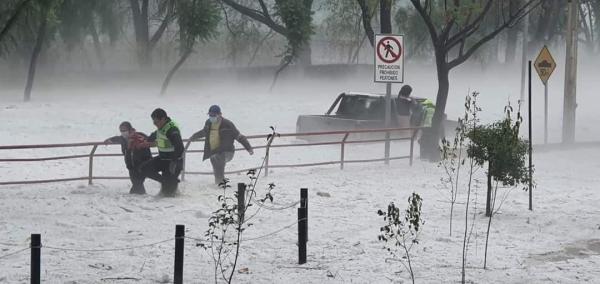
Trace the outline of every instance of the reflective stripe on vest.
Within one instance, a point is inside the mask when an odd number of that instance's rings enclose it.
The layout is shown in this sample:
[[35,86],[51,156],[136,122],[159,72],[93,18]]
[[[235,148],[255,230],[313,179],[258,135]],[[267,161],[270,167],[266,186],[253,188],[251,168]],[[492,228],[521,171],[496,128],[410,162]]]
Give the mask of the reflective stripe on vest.
[[164,125],[161,129],[157,130],[157,147],[160,153],[161,152],[174,152],[175,148],[170,141],[167,136],[167,132],[172,128],[178,128],[174,121],[170,121]]

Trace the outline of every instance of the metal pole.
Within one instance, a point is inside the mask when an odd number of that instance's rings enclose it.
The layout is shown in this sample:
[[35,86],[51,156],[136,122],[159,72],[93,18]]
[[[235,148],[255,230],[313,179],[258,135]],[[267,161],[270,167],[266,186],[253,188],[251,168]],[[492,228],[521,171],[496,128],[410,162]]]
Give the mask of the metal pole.
[[528,112],[529,142],[529,197],[529,210],[533,211],[532,206],[532,106],[531,102],[532,100],[532,96],[531,71],[531,61],[529,61],[528,68],[529,91],[528,108]]
[[[390,83],[386,83],[385,109],[385,128],[390,128],[391,126],[391,92],[392,84]],[[386,131],[385,152],[385,164],[389,166],[390,150],[390,133]]]
[[97,149],[98,145],[94,145],[93,148],[90,153],[89,158],[89,169],[88,184],[91,185],[92,185],[93,177],[93,161],[95,152]]
[[174,275],[174,284],[183,284],[183,274],[184,252],[185,225],[176,225],[175,242],[175,252]]
[[545,99],[544,120],[544,144],[547,144],[548,142],[548,82],[546,82],[544,83],[545,93]]
[[31,265],[30,278],[31,276],[30,283],[33,284],[40,284],[41,268],[41,234],[31,234]]
[[526,76],[527,56],[529,48],[528,46],[529,20],[529,14],[528,12],[523,20],[525,24],[523,34],[522,58],[521,63],[521,79],[520,100],[523,102],[525,99],[525,84]]

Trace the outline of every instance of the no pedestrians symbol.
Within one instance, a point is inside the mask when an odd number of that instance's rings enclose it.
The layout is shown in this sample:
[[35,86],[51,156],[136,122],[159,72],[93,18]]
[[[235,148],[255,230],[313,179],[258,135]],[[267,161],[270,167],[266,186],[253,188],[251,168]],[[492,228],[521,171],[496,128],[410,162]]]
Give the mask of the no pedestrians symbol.
[[397,61],[401,57],[402,53],[402,46],[398,40],[394,37],[387,36],[383,38],[378,41],[377,50],[377,55],[382,62],[389,63],[393,63]]
[[404,49],[403,36],[399,35],[376,35],[375,62],[375,82],[396,83],[403,83],[403,73]]

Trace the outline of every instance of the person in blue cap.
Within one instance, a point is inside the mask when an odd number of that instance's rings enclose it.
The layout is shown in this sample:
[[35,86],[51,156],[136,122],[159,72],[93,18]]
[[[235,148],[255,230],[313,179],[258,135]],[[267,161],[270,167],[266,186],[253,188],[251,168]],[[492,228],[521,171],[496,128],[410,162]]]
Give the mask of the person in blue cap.
[[227,162],[231,161],[234,156],[235,149],[234,144],[234,139],[243,145],[250,155],[254,154],[253,149],[248,140],[235,126],[231,121],[222,116],[221,109],[218,105],[211,105],[208,111],[208,117],[203,128],[191,136],[189,140],[197,140],[201,138],[205,138],[203,160],[210,159],[212,165],[216,185],[222,184],[224,178],[225,166]]

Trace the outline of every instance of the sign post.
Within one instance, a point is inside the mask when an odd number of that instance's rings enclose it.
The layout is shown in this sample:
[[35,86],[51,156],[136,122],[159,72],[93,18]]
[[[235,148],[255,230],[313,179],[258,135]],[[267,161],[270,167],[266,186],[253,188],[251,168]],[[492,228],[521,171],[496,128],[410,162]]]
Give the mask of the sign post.
[[548,46],[544,46],[537,57],[534,64],[537,72],[544,86],[545,91],[544,92],[545,101],[544,106],[544,143],[547,144],[548,142],[548,80],[556,67],[556,63],[553,58],[547,47]]
[[[386,83],[385,110],[385,128],[391,128],[391,95],[392,83],[403,83],[404,75],[404,50],[403,35],[386,35],[376,35],[375,40],[376,43],[374,61],[375,61],[374,76],[374,82]],[[385,164],[389,164],[390,150],[390,133],[386,132],[385,153]]]

